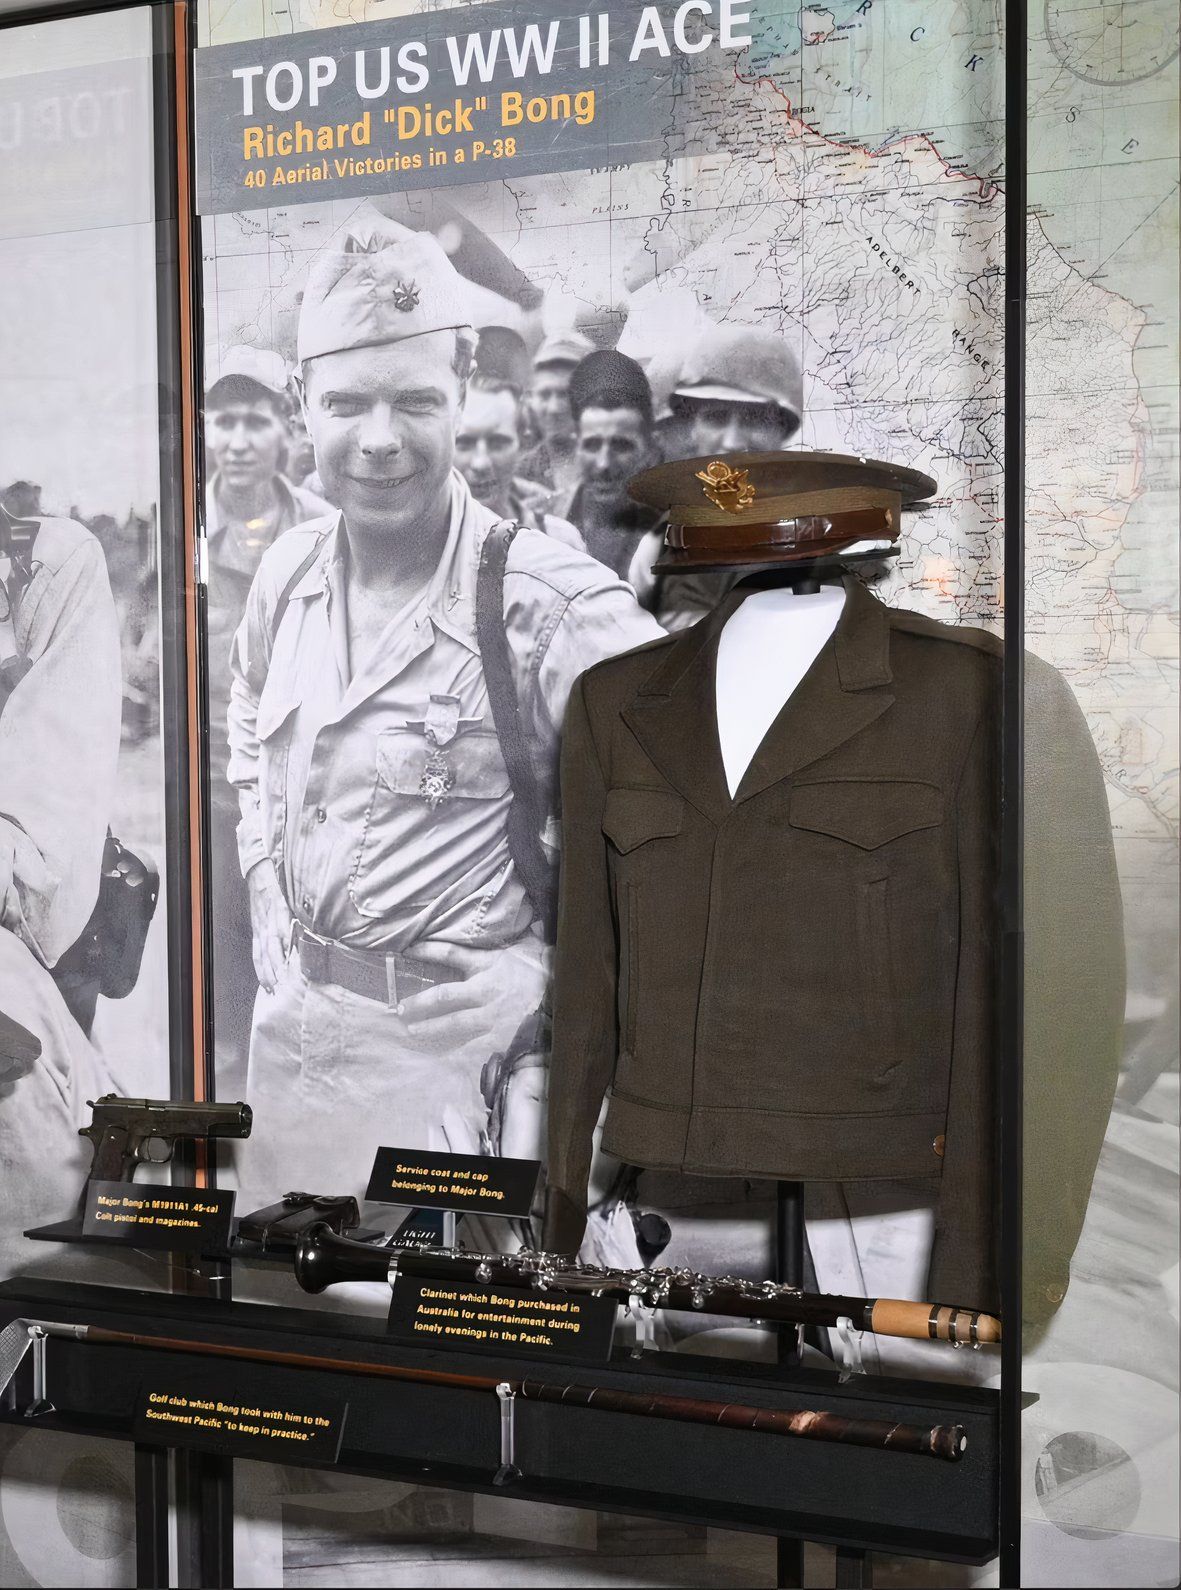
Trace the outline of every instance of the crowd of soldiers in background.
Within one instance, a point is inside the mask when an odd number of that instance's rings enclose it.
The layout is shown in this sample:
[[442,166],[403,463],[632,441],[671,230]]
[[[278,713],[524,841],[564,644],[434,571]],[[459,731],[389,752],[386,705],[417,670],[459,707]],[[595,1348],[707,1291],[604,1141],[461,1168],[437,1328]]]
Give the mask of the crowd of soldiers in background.
[[[531,355],[521,335],[503,325],[482,327],[457,439],[456,461],[476,499],[502,517],[526,524],[589,553],[632,585],[641,602],[673,626],[680,616],[651,573],[662,540],[657,520],[628,496],[627,480],[657,462],[725,452],[776,450],[788,446],[801,424],[802,402],[799,364],[784,339],[757,327],[714,325],[686,349],[678,371],[654,389],[642,364],[615,349],[600,348],[574,328],[545,338]],[[212,565],[223,575],[227,642],[258,560],[275,536],[299,522],[330,510],[281,355],[257,348],[235,347],[222,357],[206,396],[207,491],[206,524]]]
[[[669,628],[700,616],[691,601],[678,605],[650,573],[662,539],[658,523],[626,494],[628,478],[655,462],[719,452],[771,450],[787,446],[799,429],[802,405],[799,366],[783,339],[754,327],[716,326],[689,347],[670,388],[655,390],[640,363],[613,349],[601,349],[573,328],[545,338],[532,355],[518,333],[504,326],[483,327],[457,439],[456,461],[476,499],[497,513],[584,550],[632,584],[638,596]],[[258,562],[277,534],[330,510],[284,359],[266,350],[236,346],[221,359],[206,396],[206,528],[212,568],[209,645],[227,650]],[[55,507],[91,530],[102,545],[120,622],[124,688],[123,737],[134,744],[150,738],[159,728],[159,630],[155,516],[130,509],[122,516]],[[43,515],[40,485],[20,479],[0,490],[0,501],[16,519]],[[221,731],[225,702],[215,701],[213,716]]]

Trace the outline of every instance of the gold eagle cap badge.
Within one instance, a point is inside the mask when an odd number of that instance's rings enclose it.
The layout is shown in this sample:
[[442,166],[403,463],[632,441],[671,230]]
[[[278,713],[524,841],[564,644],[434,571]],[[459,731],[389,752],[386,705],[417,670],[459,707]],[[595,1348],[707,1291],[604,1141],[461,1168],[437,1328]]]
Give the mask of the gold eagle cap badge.
[[696,472],[696,478],[702,481],[704,495],[717,507],[727,512],[736,513],[749,508],[755,500],[755,488],[748,480],[748,471],[731,469],[723,460],[713,460],[704,471]]

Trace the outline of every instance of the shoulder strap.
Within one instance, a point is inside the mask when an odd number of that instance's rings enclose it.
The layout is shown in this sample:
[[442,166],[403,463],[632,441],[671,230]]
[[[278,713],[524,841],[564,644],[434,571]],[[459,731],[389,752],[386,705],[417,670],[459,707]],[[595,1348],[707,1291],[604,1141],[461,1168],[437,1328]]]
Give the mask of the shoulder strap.
[[293,591],[314,563],[324,543],[325,536],[320,536],[310,551],[300,563],[285,584],[280,594],[271,620],[269,641],[272,651]]
[[552,929],[556,902],[554,870],[543,849],[541,835],[547,815],[522,719],[504,610],[504,582],[510,548],[521,525],[504,520],[489,531],[481,551],[476,594],[476,631],[493,720],[513,796],[508,819],[508,846],[529,897],[547,929]]

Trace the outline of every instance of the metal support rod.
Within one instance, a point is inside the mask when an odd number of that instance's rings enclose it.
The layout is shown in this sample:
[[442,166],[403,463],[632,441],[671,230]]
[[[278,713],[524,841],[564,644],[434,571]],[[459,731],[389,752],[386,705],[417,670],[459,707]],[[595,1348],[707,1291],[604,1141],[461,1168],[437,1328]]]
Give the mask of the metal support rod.
[[457,1234],[457,1216],[454,1210],[444,1210],[442,1220],[442,1243],[445,1248],[455,1249]]
[[495,1485],[505,1485],[520,1477],[521,1472],[516,1463],[515,1450],[515,1424],[516,1390],[510,1383],[503,1382],[496,1386],[496,1393],[499,1403],[500,1429],[500,1465],[494,1477]]
[[864,1550],[843,1546],[837,1546],[835,1554],[835,1585],[838,1590],[869,1590],[872,1585],[872,1566],[869,1556]]
[[[805,1230],[803,1185],[799,1181],[780,1181],[776,1182],[776,1210],[774,1260],[774,1280],[781,1284],[802,1286],[804,1278]],[[803,1585],[804,1541],[795,1538],[776,1537],[776,1586],[792,1590]],[[783,1366],[797,1365],[802,1357],[803,1327],[797,1325],[780,1327],[778,1331],[778,1359]]]
[[852,1376],[865,1373],[862,1355],[862,1333],[856,1330],[851,1320],[847,1316],[843,1316],[837,1321],[836,1330],[841,1350],[842,1365],[840,1375],[841,1384],[847,1382]]
[[32,1418],[56,1411],[48,1396],[47,1367],[47,1346],[49,1333],[41,1325],[30,1325],[29,1330],[32,1352],[33,1384],[33,1395],[31,1403],[25,1409],[25,1417]]
[[169,1498],[168,1449],[136,1443],[134,1457],[134,1478],[136,1550],[136,1590],[155,1590],[169,1583]]
[[[803,1185],[797,1181],[778,1181],[776,1185],[775,1266],[774,1280],[778,1283],[798,1287],[804,1284],[805,1226]],[[785,1326],[779,1330],[779,1363],[787,1365],[797,1364],[802,1356],[802,1326]]]
[[1022,1453],[1021,1449],[1023,1177],[1024,912],[1023,907],[1024,793],[1025,519],[1025,444],[1028,178],[1028,79],[1029,11],[1027,0],[1006,0],[1004,11],[1005,135],[1004,176],[1005,319],[1004,323],[1003,550],[1003,694],[1000,863],[1001,934],[999,1084],[995,1101],[999,1119],[1000,1257],[1001,1314],[1006,1323],[1001,1350],[999,1534],[1001,1584],[1017,1587],[1021,1578]]
[[627,1307],[628,1316],[633,1321],[635,1336],[631,1356],[637,1359],[642,1357],[645,1350],[653,1347],[655,1336],[654,1327],[655,1309],[646,1304],[639,1293],[633,1292],[629,1299]]

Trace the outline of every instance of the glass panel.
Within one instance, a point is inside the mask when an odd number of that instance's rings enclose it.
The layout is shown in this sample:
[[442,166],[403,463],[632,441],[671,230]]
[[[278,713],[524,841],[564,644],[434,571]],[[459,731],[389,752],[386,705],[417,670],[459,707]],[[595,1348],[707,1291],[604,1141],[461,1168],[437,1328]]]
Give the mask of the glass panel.
[[[622,517],[623,479],[652,456],[803,446],[895,460],[937,477],[935,502],[905,520],[901,555],[875,583],[886,602],[953,625],[999,630],[1003,411],[1003,52],[993,0],[918,9],[847,0],[835,7],[751,6],[749,46],[732,58],[679,56],[653,83],[655,143],[572,157],[598,130],[567,118],[547,169],[458,162],[463,137],[414,142],[412,114],[396,139],[381,111],[452,103],[444,37],[492,30],[489,7],[379,7],[201,4],[197,80],[204,304],[215,1027],[219,1091],[247,1088],[259,1125],[243,1156],[242,1212],[295,1185],[360,1195],[378,1143],[538,1155],[545,1033],[532,1026],[527,969],[542,933],[506,851],[506,780],[488,736],[466,764],[483,701],[473,629],[472,557],[429,590],[429,615],[374,600],[373,672],[353,682],[344,536],[320,566],[301,514],[338,537],[335,508],[360,503],[323,412],[299,415],[300,327],[325,287],[321,268],[351,230],[392,221],[433,236],[466,280],[485,341],[477,361],[501,383],[464,408],[457,462],[479,503],[547,529],[558,565],[580,541],[634,586],[661,623],[679,629],[717,604],[721,582],[657,582],[651,521]],[[769,1544],[742,1560],[727,1537],[372,1484],[336,1475],[318,1495],[259,1463],[239,1490],[238,1575],[300,1577],[348,1557],[360,1583],[409,1573],[420,1534],[462,1574],[504,1583],[528,1571],[523,1560],[595,1553],[623,1561],[630,1583],[774,1573]],[[592,1239],[600,1263],[669,1263],[762,1278],[772,1271],[773,1183],[634,1169],[604,1158],[593,1186]],[[808,1185],[810,1283],[830,1291],[924,1297],[932,1239],[932,1190],[944,1144],[941,1122],[916,1143],[916,1187]],[[566,372],[592,347],[618,349],[645,367],[657,423],[631,404],[644,448],[593,477],[594,436],[530,367],[538,348],[568,332]],[[618,601],[590,634],[575,605],[541,671],[539,773],[550,780],[570,679],[590,662],[645,638],[635,610]],[[364,44],[371,68],[425,28],[437,35],[429,94],[402,89],[355,104],[353,50]],[[719,1355],[774,1355],[775,1343],[731,1321],[686,1312],[662,1322],[661,1345]],[[987,1380],[997,1358],[866,1336],[870,1367]],[[437,514],[395,528],[396,494],[420,490],[392,465],[369,482],[388,491],[390,545],[423,547]],[[740,351],[690,381],[685,368],[719,322],[748,335]],[[888,957],[891,909],[882,886],[868,889],[856,930]],[[466,720],[450,758],[425,752],[435,695]],[[618,114],[644,110],[624,84],[631,8],[612,17]],[[494,990],[474,979],[473,942],[514,949]],[[848,1017],[858,950],[843,942],[832,1001]],[[321,941],[288,954],[272,930],[294,913]],[[291,1279],[242,1272],[240,1284],[291,1304]],[[338,64],[317,106],[302,68],[312,55]],[[541,615],[513,641],[526,661],[551,633]],[[904,970],[913,1007],[924,1005],[927,969],[912,957]],[[381,1314],[389,1299],[357,1289],[336,1305]],[[470,653],[462,676],[442,672],[466,625]],[[373,380],[375,350],[350,349],[358,380]],[[413,311],[424,273],[398,289],[405,313]],[[343,397],[340,432],[367,403]],[[965,1583],[971,1570],[938,1567],[938,1582]],[[693,409],[678,385],[711,389]],[[259,890],[252,922],[242,864]],[[309,146],[313,129],[349,147]],[[413,965],[424,940],[438,967]]]
[[[106,1092],[158,1098],[170,1095],[168,920],[164,899],[151,911],[155,873],[164,874],[166,789],[161,674],[163,616],[178,598],[160,589],[159,519],[162,434],[176,439],[175,396],[159,386],[152,15],[140,8],[0,30],[0,752],[0,1033],[0,1277],[29,1272],[142,1286],[167,1285],[167,1263],[24,1239],[23,1230],[73,1216],[90,1166],[90,1146],[77,1132],[92,1119],[87,1102]],[[130,1584],[135,1573],[130,1449],[111,1443],[5,1429],[0,1436],[0,1578],[6,1583]]]
[[1078,0],[1031,5],[1026,603],[1030,665],[1027,688],[1025,1390],[1037,1397],[1023,1416],[1023,1582],[1028,1585],[1161,1585],[1177,1582],[1178,1407],[1177,500],[1177,9],[1173,3],[1097,6]]

